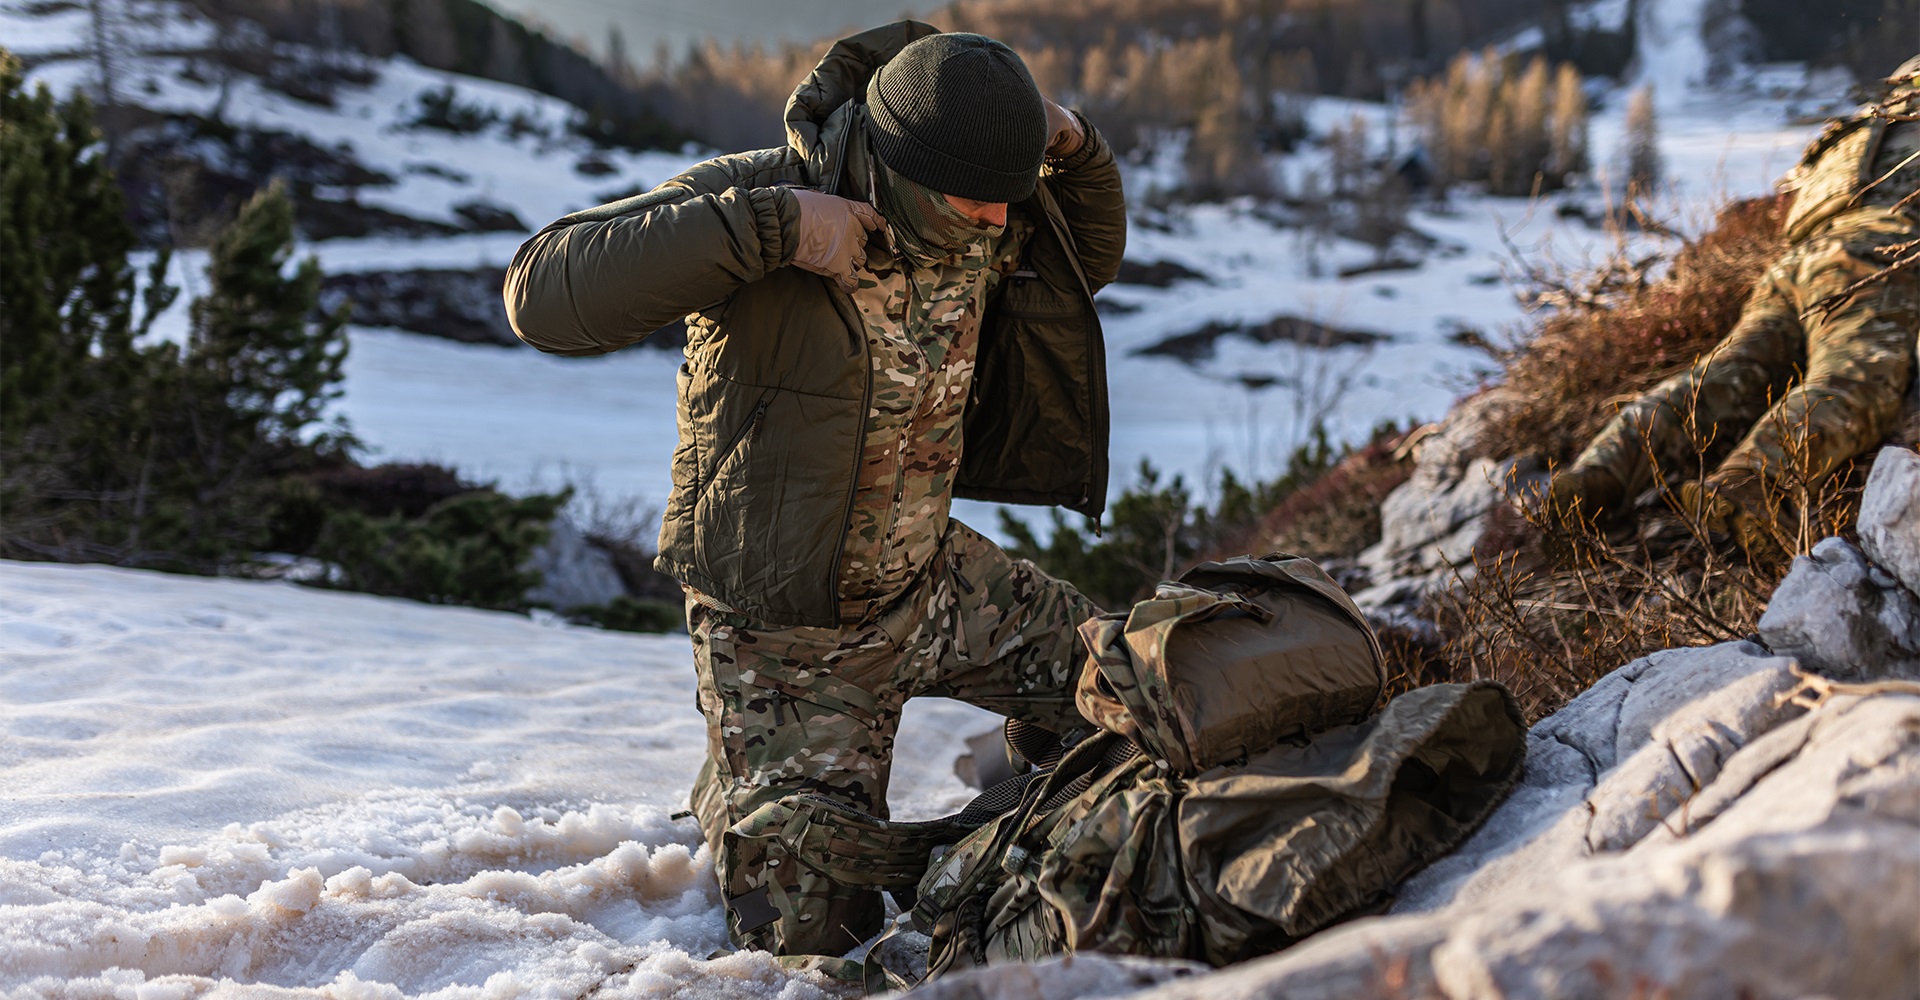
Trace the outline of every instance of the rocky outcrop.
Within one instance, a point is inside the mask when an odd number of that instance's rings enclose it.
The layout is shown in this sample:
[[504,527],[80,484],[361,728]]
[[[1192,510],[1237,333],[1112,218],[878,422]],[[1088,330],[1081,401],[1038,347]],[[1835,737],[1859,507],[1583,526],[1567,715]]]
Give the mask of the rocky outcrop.
[[1216,352],[1218,341],[1225,337],[1236,337],[1260,344],[1287,342],[1309,347],[1328,349],[1347,346],[1372,346],[1388,339],[1384,334],[1334,327],[1303,317],[1280,315],[1261,323],[1252,324],[1211,321],[1192,331],[1171,336],[1135,350],[1136,355],[1171,357],[1191,365],[1211,359]]
[[[1890,448],[1879,456],[1863,501],[1859,548],[1833,538],[1794,563],[1754,641],[1666,651],[1621,667],[1530,731],[1525,778],[1511,796],[1460,850],[1408,881],[1388,915],[1353,921],[1269,958],[1129,995],[1200,1000],[1440,997],[1908,997],[1920,997],[1920,683],[1897,677],[1920,638],[1909,581],[1920,567],[1912,517],[1920,505],[1920,454]],[[1094,982],[1096,958],[1082,955],[1074,966],[1031,967],[1020,996],[1071,996],[1069,981]],[[941,989],[963,990],[964,975]]]
[[1405,445],[1415,466],[1412,476],[1381,503],[1382,540],[1361,553],[1358,560],[1368,585],[1352,595],[1361,607],[1382,620],[1404,619],[1425,594],[1452,584],[1456,571],[1471,572],[1471,557],[1497,506],[1538,479],[1529,463],[1488,459],[1482,440],[1490,425],[1510,402],[1507,392],[1497,387],[1463,401],[1441,423],[1415,433]]
[[526,597],[529,603],[565,610],[610,603],[627,593],[610,552],[594,543],[563,515],[555,519],[547,542],[534,551],[528,566],[542,572],[542,585],[528,591]]

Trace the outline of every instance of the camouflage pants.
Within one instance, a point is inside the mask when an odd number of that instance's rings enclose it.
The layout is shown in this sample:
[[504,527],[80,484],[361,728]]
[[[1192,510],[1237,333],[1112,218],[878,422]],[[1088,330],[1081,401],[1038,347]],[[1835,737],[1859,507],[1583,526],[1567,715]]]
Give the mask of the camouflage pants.
[[1910,271],[1876,283],[1842,301],[1836,296],[1891,262],[1875,248],[1919,238],[1920,232],[1906,217],[1871,207],[1843,214],[1783,256],[1758,282],[1733,332],[1697,363],[1622,409],[1574,462],[1573,476],[1610,473],[1629,500],[1653,485],[1656,471],[1699,478],[1699,455],[1716,441],[1740,440],[1735,449],[1704,479],[1722,490],[1757,494],[1788,470],[1815,485],[1848,460],[1879,443],[1897,419],[1915,362],[1916,336],[1920,328],[1920,278]]
[[709,757],[696,782],[691,802],[707,838],[728,903],[729,934],[737,945],[785,954],[841,955],[878,931],[884,913],[878,891],[839,884],[785,857],[779,843],[732,828],[759,807],[796,794],[820,796],[884,819],[894,742],[904,700],[922,695],[953,698],[1057,731],[1081,724],[1073,691],[1085,655],[1075,626],[1101,611],[1074,588],[1007,554],[973,530],[952,520],[934,559],[904,594],[866,623],[840,628],[772,627],[689,600],[688,619],[696,661],[699,705],[708,723]]

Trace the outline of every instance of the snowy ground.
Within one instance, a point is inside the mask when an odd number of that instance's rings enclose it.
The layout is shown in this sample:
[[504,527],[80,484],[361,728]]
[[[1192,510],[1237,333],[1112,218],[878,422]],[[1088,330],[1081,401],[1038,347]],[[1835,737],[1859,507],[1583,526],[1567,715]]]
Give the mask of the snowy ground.
[[[691,820],[675,821],[705,746],[682,636],[647,637],[537,624],[519,616],[307,590],[286,584],[187,578],[124,570],[0,562],[0,996],[185,1000],[223,981],[298,988],[289,996],[577,997],[603,982],[599,996],[821,996],[821,990],[758,955],[706,960],[726,940],[709,859]],[[963,805],[969,792],[949,772],[960,738],[992,724],[984,711],[930,699],[910,705],[894,780],[899,815],[931,817]]]

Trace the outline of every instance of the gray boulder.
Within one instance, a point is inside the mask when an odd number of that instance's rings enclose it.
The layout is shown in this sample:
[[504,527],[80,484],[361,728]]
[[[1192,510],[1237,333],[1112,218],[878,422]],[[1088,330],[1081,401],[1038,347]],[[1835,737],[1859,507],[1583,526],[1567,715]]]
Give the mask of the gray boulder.
[[1858,529],[1865,552],[1838,537],[1822,540],[1808,556],[1798,557],[1772,597],[1758,626],[1762,639],[1776,652],[1798,658],[1804,666],[1831,678],[1857,680],[1889,676],[1920,677],[1920,545],[1920,453],[1901,448],[1885,448],[1877,456],[1862,498]]
[[1913,593],[1920,594],[1920,453],[1910,448],[1889,447],[1881,450],[1872,468],[1862,500],[1858,524],[1860,536],[1867,555]]
[[563,516],[554,520],[550,538],[530,557],[529,566],[543,573],[543,584],[528,591],[527,598],[530,603],[546,605],[563,611],[590,605],[605,604],[626,593],[625,587],[608,552],[590,541],[570,520]]
[[1382,539],[1362,553],[1357,560],[1372,584],[1352,595],[1360,607],[1391,620],[1426,594],[1452,584],[1456,572],[1472,573],[1471,559],[1495,509],[1536,479],[1528,462],[1486,459],[1484,439],[1492,422],[1510,402],[1505,390],[1496,387],[1466,401],[1411,446],[1414,474],[1381,503]]
[[1920,677],[1920,600],[1880,566],[1873,565],[1859,549],[1839,538],[1828,538],[1817,544],[1809,555],[1796,558],[1787,577],[1779,584],[1758,626],[1761,637],[1775,652],[1796,658],[1806,667],[1828,677],[1851,681],[1886,675]]

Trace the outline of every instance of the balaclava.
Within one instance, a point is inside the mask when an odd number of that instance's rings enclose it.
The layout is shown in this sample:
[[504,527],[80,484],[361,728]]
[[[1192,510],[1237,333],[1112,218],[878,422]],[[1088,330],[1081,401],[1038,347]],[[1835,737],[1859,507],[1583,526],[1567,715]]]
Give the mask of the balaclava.
[[940,263],[976,267],[985,263],[987,249],[1001,236],[1005,227],[987,225],[974,220],[951,205],[941,193],[905,177],[874,158],[872,183],[874,204],[887,221],[897,250],[917,266],[925,267]]

